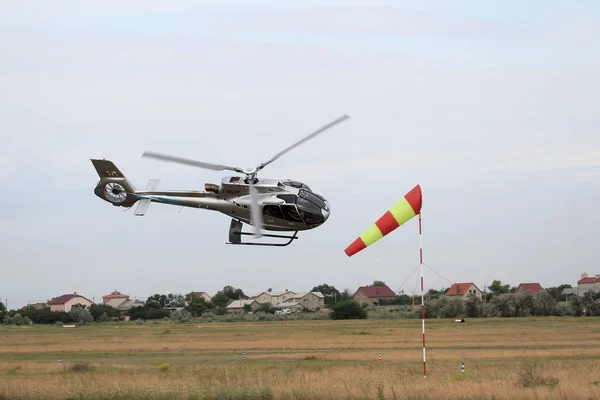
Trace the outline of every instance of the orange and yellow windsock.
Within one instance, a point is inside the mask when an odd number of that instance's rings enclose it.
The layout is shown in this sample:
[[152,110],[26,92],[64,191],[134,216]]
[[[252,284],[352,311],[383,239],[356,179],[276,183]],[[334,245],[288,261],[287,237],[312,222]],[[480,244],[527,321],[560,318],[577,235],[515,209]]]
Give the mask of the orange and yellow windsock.
[[422,205],[422,194],[420,185],[416,185],[413,189],[377,220],[373,225],[351,244],[345,249],[345,253],[350,257],[382,238],[412,218],[420,213]]

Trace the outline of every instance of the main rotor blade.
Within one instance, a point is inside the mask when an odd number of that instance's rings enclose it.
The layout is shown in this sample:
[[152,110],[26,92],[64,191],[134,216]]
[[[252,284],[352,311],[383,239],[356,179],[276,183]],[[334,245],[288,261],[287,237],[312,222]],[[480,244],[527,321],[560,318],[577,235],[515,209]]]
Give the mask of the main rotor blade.
[[226,165],[214,164],[191,159],[180,157],[172,156],[155,152],[147,151],[142,154],[142,157],[151,158],[163,161],[193,166],[211,170],[215,171],[230,170],[237,172],[244,173],[243,169]]
[[263,226],[262,215],[258,199],[258,193],[256,189],[251,182],[249,185],[249,190],[251,198],[251,221],[254,228],[255,234],[258,237],[262,236],[261,234],[262,224]]
[[258,171],[279,158],[286,153],[290,151],[328,129],[329,129],[345,120],[351,118],[347,115],[343,115],[335,120],[323,126],[314,132],[300,140],[278,153],[269,160],[259,165],[256,169]]

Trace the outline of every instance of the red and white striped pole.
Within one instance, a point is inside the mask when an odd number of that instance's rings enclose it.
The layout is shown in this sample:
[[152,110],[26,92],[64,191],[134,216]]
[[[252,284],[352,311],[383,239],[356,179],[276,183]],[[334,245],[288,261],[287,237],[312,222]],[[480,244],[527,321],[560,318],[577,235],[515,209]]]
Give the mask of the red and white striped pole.
[[420,274],[421,296],[421,308],[422,330],[423,356],[423,370],[424,378],[426,378],[426,353],[425,330],[425,318],[424,297],[424,293],[423,260],[423,250],[421,212],[418,216],[419,226],[420,255]]

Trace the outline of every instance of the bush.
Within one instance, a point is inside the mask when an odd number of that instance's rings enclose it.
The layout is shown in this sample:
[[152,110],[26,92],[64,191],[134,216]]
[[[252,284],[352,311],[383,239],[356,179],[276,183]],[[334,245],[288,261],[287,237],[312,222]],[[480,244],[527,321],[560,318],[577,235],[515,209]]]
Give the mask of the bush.
[[185,310],[174,310],[176,311],[171,311],[169,318],[173,321],[178,323],[182,323],[189,322],[191,319],[191,313]]
[[164,372],[168,371],[169,367],[169,365],[167,364],[162,364],[158,366],[157,369],[160,372]]
[[20,326],[27,325],[31,325],[34,323],[27,317],[23,317],[18,313],[13,316],[6,315],[3,322],[7,325],[15,325]]
[[110,320],[110,318],[106,312],[104,312],[97,318],[97,322],[106,322]]
[[359,303],[354,300],[345,300],[337,303],[331,307],[330,317],[335,320],[348,319],[363,319],[367,318],[367,311],[361,307]]
[[72,319],[73,321],[78,322],[79,325],[85,325],[94,322],[94,319],[91,313],[87,308],[73,306],[68,314]]

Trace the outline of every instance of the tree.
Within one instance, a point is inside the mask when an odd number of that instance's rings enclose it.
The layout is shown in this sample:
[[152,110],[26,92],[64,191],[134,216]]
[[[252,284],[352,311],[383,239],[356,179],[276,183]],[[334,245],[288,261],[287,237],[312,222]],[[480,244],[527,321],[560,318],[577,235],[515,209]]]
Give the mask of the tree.
[[238,288],[236,289],[229,285],[225,286],[224,286],[222,290],[217,293],[221,293],[228,297],[229,299],[233,300],[248,299],[248,296],[245,295],[242,289]]
[[148,304],[148,303],[143,306],[132,307],[129,311],[130,320],[135,320],[139,319],[148,320],[163,319],[161,318],[169,317],[170,311],[160,307],[155,304]]
[[330,315],[331,319],[337,320],[348,319],[365,319],[367,316],[367,311],[361,307],[359,303],[354,300],[344,300],[334,304],[331,308]]
[[202,297],[197,295],[193,293],[188,294],[189,303],[185,308],[192,316],[197,317],[201,316],[207,310],[212,306]]
[[94,320],[99,321],[100,317],[105,314],[109,319],[112,318],[119,317],[121,313],[117,309],[111,306],[103,304],[92,304],[89,309],[92,316]]
[[0,312],[5,311],[6,311],[6,307],[4,303],[0,301]]
[[472,318],[476,318],[481,316],[482,308],[483,304],[481,299],[473,294],[470,294],[465,302],[465,310],[466,316]]
[[584,315],[589,316],[593,316],[598,315],[598,314],[600,310],[598,310],[598,303],[595,302],[592,293],[588,292],[585,292],[581,299],[582,301],[583,311]]
[[319,292],[323,294],[325,298],[324,300],[325,306],[329,307],[336,302],[341,299],[341,293],[333,286],[323,283],[323,284],[316,286],[311,289],[312,292]]
[[569,297],[569,305],[571,308],[572,312],[574,316],[579,317],[583,315],[584,311],[583,301],[582,298],[576,295],[573,295]]
[[509,317],[514,314],[514,299],[511,297],[501,297],[497,296],[492,298],[491,300],[484,309],[484,315],[487,317]]
[[185,307],[185,299],[184,295],[171,293],[167,295],[161,294],[155,294],[147,298],[146,304],[151,302],[159,304],[160,308],[171,307]]
[[463,315],[465,311],[465,300],[457,297],[453,297],[455,298],[448,299],[441,311],[442,311],[442,318],[455,318]]
[[568,284],[563,284],[555,287],[551,287],[546,289],[557,302],[566,300],[566,298],[565,294],[563,294],[564,289],[572,288],[572,286]]
[[515,299],[515,316],[519,317],[520,316],[525,316],[529,315],[534,316],[536,315],[536,309],[535,300],[531,292],[525,292],[517,295]]
[[80,307],[79,305],[74,305],[68,313],[74,322],[81,324],[85,324],[89,323],[94,322],[94,318],[92,316],[90,310],[84,307]]
[[227,305],[231,299],[225,294],[220,291],[219,291],[211,298],[211,302],[215,307],[220,308],[227,306]]
[[501,281],[499,280],[494,280],[490,286],[488,287],[491,292],[496,296],[503,293],[509,293],[511,289],[510,285],[508,284],[503,285]]
[[[431,290],[430,288],[426,294],[428,300],[437,299],[445,293],[443,290],[437,290],[432,288]],[[445,290],[449,290],[449,288]]]
[[167,304],[167,296],[163,294],[164,295],[159,294],[155,294],[151,296],[146,300],[146,304],[154,303],[158,304],[159,308],[164,308]]
[[556,301],[550,293],[544,290],[543,290],[535,294],[535,302],[536,312],[540,314],[538,315],[549,316],[553,315],[555,311]]
[[372,285],[373,286],[386,286],[385,282],[380,280],[375,280]]
[[274,314],[276,310],[269,301],[261,304],[257,311],[262,311],[266,313]]
[[353,293],[349,290],[351,289],[346,288],[340,293],[340,297],[338,301],[343,301],[352,300],[353,298]]

